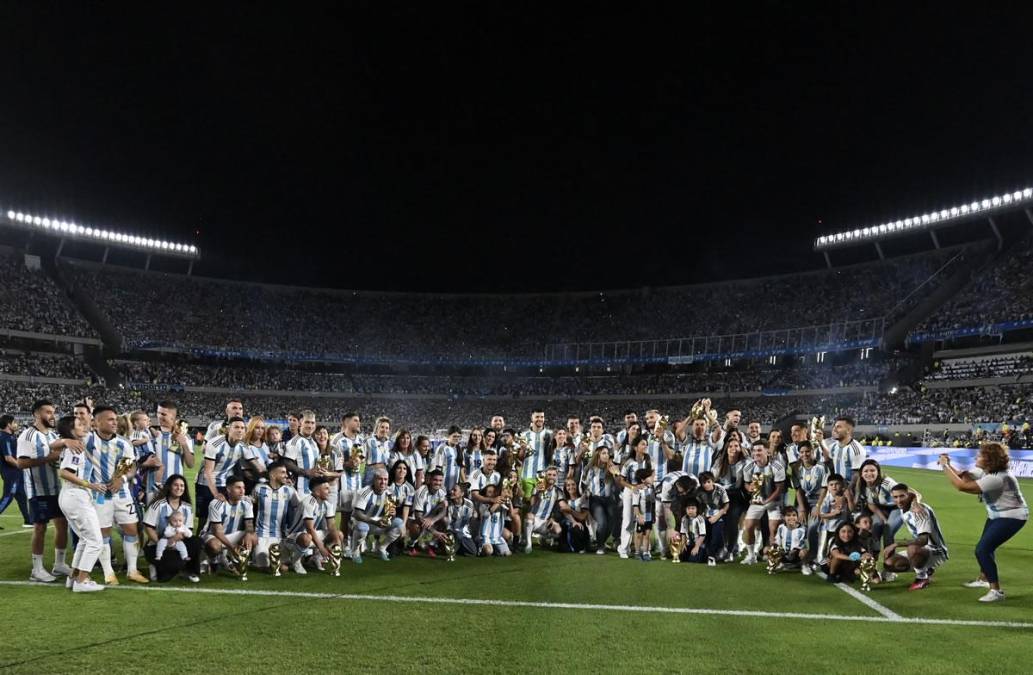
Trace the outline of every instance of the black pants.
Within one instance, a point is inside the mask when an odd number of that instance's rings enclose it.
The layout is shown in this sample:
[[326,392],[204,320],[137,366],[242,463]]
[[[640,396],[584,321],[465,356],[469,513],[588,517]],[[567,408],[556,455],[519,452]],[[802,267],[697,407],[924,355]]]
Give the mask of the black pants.
[[[196,499],[195,499],[197,507],[196,512],[198,523],[197,528],[193,531],[201,532],[206,524],[208,517],[210,504],[215,499],[215,494],[206,486],[196,484]],[[219,488],[217,492],[224,493],[224,488]]]
[[157,581],[162,582],[170,580],[182,571],[192,574],[199,575],[201,558],[201,541],[199,537],[193,536],[183,540],[189,556],[191,560],[183,561],[181,556],[172,545],[167,547],[160,560],[156,560],[156,543],[151,543],[146,545],[143,550],[147,560],[157,568]]

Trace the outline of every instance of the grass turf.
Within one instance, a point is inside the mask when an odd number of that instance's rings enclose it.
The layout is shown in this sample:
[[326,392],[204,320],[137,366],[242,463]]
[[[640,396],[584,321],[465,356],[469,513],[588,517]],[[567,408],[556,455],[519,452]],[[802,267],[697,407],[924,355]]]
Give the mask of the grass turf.
[[[10,627],[0,659],[4,672],[135,671],[145,668],[152,672],[246,671],[264,667],[298,669],[522,672],[545,669],[615,671],[634,669],[748,672],[769,668],[830,672],[868,672],[889,667],[908,672],[970,672],[991,663],[997,672],[1028,672],[1028,658],[1023,647],[1033,635],[1031,628],[854,622],[794,617],[752,617],[508,606],[418,604],[361,599],[185,593],[123,588],[77,597],[59,588],[0,586]],[[317,574],[273,579],[255,571],[246,584],[232,578],[204,578],[199,586],[176,580],[165,588],[281,591],[657,607],[681,607],[878,617],[878,613],[829,584],[794,573],[768,577],[761,566],[728,565],[713,569],[698,565],[621,561],[616,556],[568,555],[537,551],[507,559],[460,559],[456,561],[400,558],[387,563],[369,558],[359,567],[346,561],[340,579]],[[1024,572],[1033,564],[1033,528],[1026,528],[1003,548],[998,560],[1008,600],[991,606],[975,602],[982,591],[960,587],[979,572],[972,553],[985,513],[974,497],[956,493],[938,472],[893,469],[890,475],[915,486],[936,509],[952,553],[928,591],[908,593],[910,575],[872,592],[870,598],[906,618],[1033,622],[1033,590]],[[15,531],[21,520],[9,513],[0,519],[0,579],[23,581],[28,577],[28,534]]]

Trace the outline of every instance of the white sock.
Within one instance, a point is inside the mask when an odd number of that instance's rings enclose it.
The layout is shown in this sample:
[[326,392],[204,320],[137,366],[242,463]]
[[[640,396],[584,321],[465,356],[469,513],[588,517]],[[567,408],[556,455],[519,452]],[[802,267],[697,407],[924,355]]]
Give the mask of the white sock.
[[116,576],[111,563],[111,551],[110,538],[106,538],[99,558],[102,568],[104,576],[106,577]]
[[66,556],[66,549],[55,549],[55,566],[67,565]]
[[125,537],[123,539],[123,548],[126,560],[127,568],[127,572],[137,571],[138,553],[138,548],[135,539],[127,541]]
[[43,571],[44,567],[43,562],[43,554],[32,554],[32,565],[33,571]]

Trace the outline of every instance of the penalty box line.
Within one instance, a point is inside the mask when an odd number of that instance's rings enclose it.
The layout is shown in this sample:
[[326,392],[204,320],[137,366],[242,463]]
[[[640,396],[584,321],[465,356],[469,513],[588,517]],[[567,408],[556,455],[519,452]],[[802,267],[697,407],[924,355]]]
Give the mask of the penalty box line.
[[[894,614],[895,618],[884,616],[860,616],[813,613],[779,612],[752,610],[729,610],[710,608],[656,607],[642,606],[485,599],[433,597],[411,597],[407,596],[240,589],[212,589],[193,587],[155,586],[124,586],[107,587],[115,591],[137,591],[159,593],[187,593],[234,596],[269,597],[286,597],[366,602],[484,606],[504,608],[557,609],[599,611],[609,610],[633,613],[717,616],[728,616],[748,618],[806,619],[824,621],[864,622],[871,623],[938,625],[1033,629],[1033,622],[907,618]],[[25,581],[0,581],[0,585],[55,589],[67,591],[61,584],[47,584]]]

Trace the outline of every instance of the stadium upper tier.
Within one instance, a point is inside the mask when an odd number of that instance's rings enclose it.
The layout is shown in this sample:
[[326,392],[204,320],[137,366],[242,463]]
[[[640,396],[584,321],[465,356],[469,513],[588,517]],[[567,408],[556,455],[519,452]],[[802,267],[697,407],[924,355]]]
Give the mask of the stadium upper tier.
[[873,324],[865,329],[877,343],[883,326],[926,297],[946,278],[943,268],[964,263],[964,249],[955,248],[830,270],[817,270],[760,279],[630,291],[500,295],[411,294],[329,290],[253,284],[63,261],[67,279],[93,300],[130,349],[163,348],[234,352],[247,356],[342,359],[408,357],[461,359],[542,359],[546,345],[592,341],[631,341],[747,334],[872,319]]
[[23,257],[4,247],[0,252],[0,328],[12,330],[53,335],[72,335],[82,337],[93,337],[97,334],[52,279],[39,269],[29,269]]

